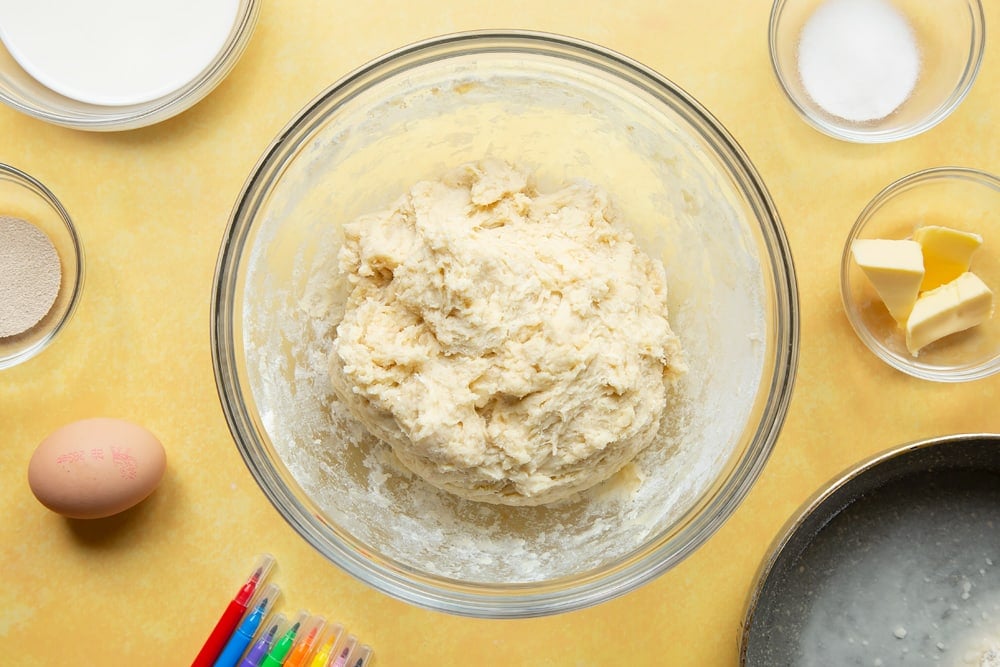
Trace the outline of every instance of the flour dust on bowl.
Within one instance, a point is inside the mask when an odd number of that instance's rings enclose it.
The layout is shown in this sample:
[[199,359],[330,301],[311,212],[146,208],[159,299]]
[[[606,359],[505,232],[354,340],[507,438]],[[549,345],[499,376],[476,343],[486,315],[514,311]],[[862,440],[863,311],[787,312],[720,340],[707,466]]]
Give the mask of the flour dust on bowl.
[[[380,591],[425,608],[480,617],[527,617],[582,608],[628,592],[678,563],[706,540],[737,507],[768,458],[788,407],[798,349],[797,297],[791,257],[776,211],[750,162],[726,131],[693,99],[656,73],[616,53],[579,41],[535,32],[454,34],[405,47],[349,74],[306,107],[270,146],[244,186],[221,249],[213,298],[213,356],[221,401],[242,456],[267,496],[294,528],[329,560]],[[653,442],[608,481],[559,502],[529,507],[473,502],[433,487],[400,466],[390,447],[372,436],[338,399],[330,378],[331,354],[347,298],[336,260],[345,239],[344,225],[364,214],[387,209],[416,182],[436,180],[459,165],[488,158],[522,165],[534,173],[540,191],[582,179],[607,191],[640,249],[665,267],[669,323],[684,348],[688,370],[677,383]]]

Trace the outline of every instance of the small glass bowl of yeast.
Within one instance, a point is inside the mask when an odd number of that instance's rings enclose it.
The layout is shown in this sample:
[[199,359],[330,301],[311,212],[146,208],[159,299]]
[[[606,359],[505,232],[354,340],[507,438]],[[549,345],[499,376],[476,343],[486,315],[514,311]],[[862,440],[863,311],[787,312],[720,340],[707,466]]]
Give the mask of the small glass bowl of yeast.
[[[960,382],[984,378],[1000,371],[1000,318],[991,313],[977,324],[944,336],[913,351],[907,345],[907,323],[913,331],[917,325],[911,322],[900,323],[891,315],[871,276],[860,266],[852,249],[859,240],[918,240],[922,245],[916,252],[931,263],[925,233],[942,228],[982,239],[981,245],[972,250],[967,269],[995,294],[1000,291],[1000,203],[1000,178],[975,169],[952,167],[940,167],[923,170],[903,177],[884,188],[862,211],[846,240],[841,261],[841,295],[848,319],[862,342],[880,359],[891,366],[914,377],[941,382]],[[935,317],[942,326],[952,326],[966,316],[970,304],[951,303]],[[921,299],[929,294],[921,284]]]
[[79,302],[84,280],[84,253],[78,234],[69,215],[56,197],[47,187],[31,176],[13,167],[0,163],[0,299],[5,300],[0,305],[0,370],[15,366],[35,356],[47,347],[70,320]]

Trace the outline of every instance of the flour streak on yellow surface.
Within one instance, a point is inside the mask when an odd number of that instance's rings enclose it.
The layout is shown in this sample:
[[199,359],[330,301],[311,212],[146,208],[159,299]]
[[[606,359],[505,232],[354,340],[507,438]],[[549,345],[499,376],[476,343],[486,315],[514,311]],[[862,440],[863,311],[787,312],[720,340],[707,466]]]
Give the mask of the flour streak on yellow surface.
[[[256,33],[237,69],[209,97],[184,114],[159,125],[123,134],[86,134],[47,125],[0,107],[1,159],[45,181],[71,212],[85,246],[89,268],[80,309],[57,341],[37,358],[0,374],[0,570],[0,637],[5,665],[184,665],[192,659],[257,552],[274,553],[286,613],[305,608],[345,624],[376,649],[375,666],[496,664],[548,666],[661,665],[707,667],[735,665],[740,616],[753,574],[771,539],[794,508],[830,477],[865,456],[904,441],[958,431],[1000,431],[1000,414],[994,408],[1000,376],[957,387],[923,382],[892,371],[869,353],[853,334],[840,307],[837,287],[839,253],[849,228],[869,198],[895,178],[928,166],[957,163],[1000,173],[1000,144],[983,140],[997,124],[1000,104],[1000,43],[990,41],[979,78],[967,99],[947,121],[915,139],[880,147],[843,144],[809,129],[786,103],[770,70],[766,37],[769,2],[676,1],[451,3],[437,1],[334,3],[323,0],[265,0]],[[230,209],[253,163],[284,124],[319,91],[376,55],[413,41],[457,29],[512,27],[548,30],[600,42],[665,74],[706,105],[728,128],[761,172],[784,221],[797,265],[802,299],[802,345],[799,374],[788,420],[767,468],[743,505],[710,541],[674,570],[623,598],[565,616],[509,622],[456,618],[409,607],[364,587],[325,561],[285,524],[260,492],[236,451],[217,400],[209,350],[209,301],[215,261]],[[65,423],[95,415],[134,420],[155,432],[167,451],[168,470],[157,492],[127,513],[97,522],[66,521],[35,502],[26,482],[27,461],[40,439]],[[987,24],[1000,20],[998,6],[986,2]]]

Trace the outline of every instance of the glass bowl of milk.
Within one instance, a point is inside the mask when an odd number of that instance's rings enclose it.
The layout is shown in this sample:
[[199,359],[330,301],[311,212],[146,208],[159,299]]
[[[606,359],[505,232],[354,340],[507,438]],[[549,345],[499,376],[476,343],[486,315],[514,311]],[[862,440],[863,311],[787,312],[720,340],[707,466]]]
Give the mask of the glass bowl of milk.
[[979,0],[775,0],[770,17],[769,42],[772,65],[782,89],[803,119],[815,128],[835,138],[860,143],[883,143],[909,138],[934,127],[956,109],[973,85],[983,56],[985,36],[984,13]]
[[259,0],[174,0],[170,3],[151,0],[59,0],[43,3],[0,1],[0,100],[17,110],[50,123],[80,129],[99,131],[127,130],[157,123],[184,111],[205,97],[231,70],[243,52],[252,33],[259,10]]

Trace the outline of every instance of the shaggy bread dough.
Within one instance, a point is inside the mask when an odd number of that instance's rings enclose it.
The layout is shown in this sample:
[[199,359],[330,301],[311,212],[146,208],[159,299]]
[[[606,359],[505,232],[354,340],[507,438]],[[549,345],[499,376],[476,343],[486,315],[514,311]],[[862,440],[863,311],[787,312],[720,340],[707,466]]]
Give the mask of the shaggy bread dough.
[[350,293],[331,356],[331,376],[336,393],[375,435],[388,442],[403,465],[435,486],[473,500],[512,505],[537,505],[562,499],[610,477],[654,440],[666,405],[668,383],[684,369],[679,342],[668,324],[665,275],[662,265],[639,250],[603,190],[580,182],[551,193],[538,193],[526,173],[497,160],[462,165],[439,182],[419,182],[389,210],[347,223],[339,263],[350,284]]

